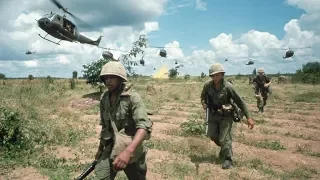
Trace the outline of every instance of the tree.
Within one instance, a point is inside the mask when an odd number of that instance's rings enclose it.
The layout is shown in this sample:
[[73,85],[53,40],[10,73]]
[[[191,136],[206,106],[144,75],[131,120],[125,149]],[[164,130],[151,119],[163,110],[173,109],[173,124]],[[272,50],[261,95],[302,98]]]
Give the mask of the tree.
[[202,78],[204,78],[206,75],[203,71],[200,76]]
[[144,54],[144,50],[142,50],[143,46],[145,49],[147,46],[148,40],[146,36],[147,35],[140,35],[138,40],[133,43],[133,46],[129,53],[127,54],[122,55],[120,58],[122,60],[125,67],[128,72],[128,74],[129,76],[135,74],[133,68],[134,66],[138,66],[138,64],[137,62],[132,60],[132,57],[137,57],[138,54]]
[[319,73],[320,71],[320,62],[308,62],[308,63],[302,66],[302,72],[308,74],[312,74]]
[[169,78],[174,78],[179,74],[177,69],[175,68],[173,68],[169,70],[169,76],[168,74]]
[[73,71],[72,75],[73,73],[73,78],[76,79],[77,79],[77,74],[78,76],[77,71]]
[[4,75],[6,74],[0,73],[0,79],[5,79],[6,76]]
[[255,75],[256,75],[256,69],[255,67],[252,74]]
[[[133,43],[133,46],[130,52],[121,56],[118,60],[121,60],[125,67],[127,71],[127,74],[130,75],[134,74],[133,67],[134,66],[138,66],[137,62],[132,60],[132,57],[136,57],[139,53],[145,53],[143,52],[145,51],[140,48],[147,47],[147,42],[148,40],[145,35],[140,35],[139,39]],[[82,72],[84,73],[83,77],[88,80],[86,82],[94,86],[99,85],[100,80],[99,78],[100,72],[104,64],[105,64],[111,60],[110,58],[108,59],[103,58],[83,66],[84,70]]]
[[34,78],[33,75],[28,75],[28,79],[31,80],[35,79]]
[[106,59],[102,58],[96,61],[93,61],[93,62],[86,65],[83,65],[83,68],[86,70],[83,70],[84,75],[82,76],[87,79],[87,83],[92,85],[94,86],[99,85],[100,80],[99,76],[102,68],[104,64],[108,63],[110,60],[111,59]]

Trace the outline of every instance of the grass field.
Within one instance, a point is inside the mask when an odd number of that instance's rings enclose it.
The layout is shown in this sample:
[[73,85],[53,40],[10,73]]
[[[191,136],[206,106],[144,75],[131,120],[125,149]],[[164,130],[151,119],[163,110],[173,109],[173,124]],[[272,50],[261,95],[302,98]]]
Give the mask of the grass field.
[[[249,130],[246,124],[246,120],[240,123],[234,123],[233,134],[233,145],[235,165],[233,169],[223,170],[216,158],[219,150],[215,144],[201,134],[204,117],[204,112],[200,104],[200,95],[205,79],[171,80],[136,79],[132,81],[143,99],[148,109],[155,114],[150,116],[154,123],[152,137],[146,144],[149,148],[147,158],[149,180],[164,179],[180,180],[203,179],[299,179],[320,179],[320,85],[284,84],[272,83],[273,92],[268,101],[264,114],[257,113],[256,102],[252,88],[248,83],[247,78],[234,78],[234,86],[248,105],[256,124],[254,129]],[[33,141],[32,147],[28,147],[28,143],[20,147],[0,148],[0,179],[19,179],[23,180],[36,179],[72,179],[81,173],[93,159],[98,146],[98,136],[100,131],[99,120],[99,93],[81,80],[77,80],[75,89],[71,89],[69,80],[56,80],[52,82],[36,79],[31,81],[27,80],[7,80],[4,86],[0,81],[0,106],[15,112],[19,112],[20,128],[26,142]],[[126,179],[122,171],[116,179]],[[145,90],[151,85],[155,88],[154,92]]]

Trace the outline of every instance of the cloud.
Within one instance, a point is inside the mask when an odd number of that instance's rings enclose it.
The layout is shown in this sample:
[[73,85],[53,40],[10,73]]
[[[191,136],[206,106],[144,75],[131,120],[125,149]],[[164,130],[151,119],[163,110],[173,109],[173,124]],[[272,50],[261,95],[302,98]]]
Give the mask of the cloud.
[[31,61],[24,61],[24,65],[27,67],[37,67],[38,66],[38,62],[34,60],[29,60]]
[[204,11],[207,10],[206,5],[207,7],[207,3],[202,1],[203,0],[196,0],[196,9]]

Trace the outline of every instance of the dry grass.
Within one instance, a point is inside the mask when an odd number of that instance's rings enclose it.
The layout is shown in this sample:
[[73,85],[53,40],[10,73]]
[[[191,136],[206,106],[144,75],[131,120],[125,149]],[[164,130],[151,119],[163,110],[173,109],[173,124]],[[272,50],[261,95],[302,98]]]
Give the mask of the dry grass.
[[[220,163],[217,159],[218,147],[206,137],[200,136],[191,136],[183,133],[180,125],[191,118],[203,121],[204,113],[200,105],[200,94],[204,81],[195,79],[187,80],[159,80],[139,79],[133,80],[136,89],[142,97],[148,109],[155,114],[149,118],[154,119],[154,130],[152,139],[145,143],[149,146],[148,161],[148,179],[155,179],[320,179],[320,161],[319,157],[320,151],[319,137],[320,133],[320,109],[319,102],[320,86],[295,84],[273,85],[273,93],[269,100],[264,114],[258,114],[254,94],[246,79],[233,78],[236,82],[234,86],[247,103],[257,125],[253,130],[249,130],[244,122],[234,124],[233,130],[235,167],[230,170],[222,170]],[[80,173],[93,158],[97,147],[99,110],[96,91],[82,81],[77,81],[75,90],[71,90],[67,80],[57,80],[52,84],[47,85],[42,81],[15,80],[7,82],[6,86],[0,85],[0,97],[5,105],[16,108],[21,111],[28,121],[28,127],[34,125],[37,132],[42,132],[49,137],[39,139],[36,154],[30,155],[18,163],[16,158],[0,158],[0,168],[6,168],[0,172],[0,179],[7,177],[17,177],[17,171],[21,174],[20,178],[28,175],[28,169],[33,171],[33,177],[40,177],[45,176],[51,179],[71,179]],[[150,93],[147,89],[149,84],[153,85],[155,92]],[[116,179],[126,179],[122,171]],[[11,162],[9,167],[3,164]],[[19,169],[12,172],[13,168]],[[33,117],[37,121],[32,121]]]

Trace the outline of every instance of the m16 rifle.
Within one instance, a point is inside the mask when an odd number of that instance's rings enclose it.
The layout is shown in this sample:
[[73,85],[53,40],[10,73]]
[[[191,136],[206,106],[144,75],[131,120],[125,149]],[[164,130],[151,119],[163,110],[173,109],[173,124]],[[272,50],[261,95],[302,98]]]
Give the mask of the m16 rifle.
[[97,163],[97,160],[94,160],[87,169],[86,168],[84,172],[83,170],[83,173],[75,180],[82,180],[88,176],[94,169]]

